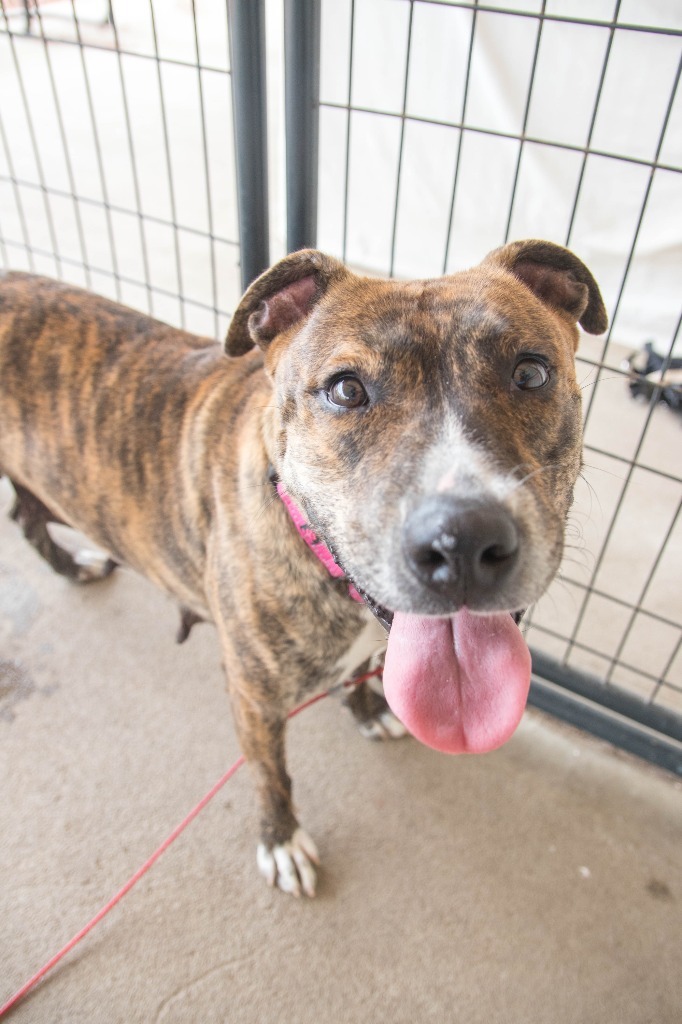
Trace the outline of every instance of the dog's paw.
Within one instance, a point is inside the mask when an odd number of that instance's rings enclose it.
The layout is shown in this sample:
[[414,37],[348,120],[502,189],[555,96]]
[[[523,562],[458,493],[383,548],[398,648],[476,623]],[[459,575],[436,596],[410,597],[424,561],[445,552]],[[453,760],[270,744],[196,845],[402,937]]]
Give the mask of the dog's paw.
[[373,740],[389,740],[401,738],[408,734],[406,729],[389,707],[383,694],[377,692],[364,682],[348,691],[343,700],[344,704],[350,709],[356,721],[359,731],[363,737]]
[[319,864],[319,855],[315,844],[309,835],[300,826],[288,842],[269,848],[263,843],[259,844],[257,851],[257,862],[259,871],[271,887],[277,886],[283,892],[299,897],[302,893],[310,897],[314,897],[317,877],[315,866]]
[[73,560],[77,569],[76,580],[82,583],[92,582],[104,579],[111,574],[118,564],[110,558],[105,553],[89,549],[81,549],[74,554]]
[[407,729],[388,707],[375,717],[358,723],[358,727],[362,736],[368,739],[382,741],[402,738],[408,734]]

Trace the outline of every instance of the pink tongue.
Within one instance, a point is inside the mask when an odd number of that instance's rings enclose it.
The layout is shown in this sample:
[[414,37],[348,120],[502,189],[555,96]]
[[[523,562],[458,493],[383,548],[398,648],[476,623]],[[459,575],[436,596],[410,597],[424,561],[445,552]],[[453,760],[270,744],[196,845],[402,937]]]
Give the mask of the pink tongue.
[[392,710],[414,736],[427,745],[447,753],[478,753],[496,749],[512,735],[523,715],[530,683],[530,654],[521,634],[509,613],[474,615],[465,608],[449,619],[441,619],[395,613],[385,658],[384,677],[385,696]]

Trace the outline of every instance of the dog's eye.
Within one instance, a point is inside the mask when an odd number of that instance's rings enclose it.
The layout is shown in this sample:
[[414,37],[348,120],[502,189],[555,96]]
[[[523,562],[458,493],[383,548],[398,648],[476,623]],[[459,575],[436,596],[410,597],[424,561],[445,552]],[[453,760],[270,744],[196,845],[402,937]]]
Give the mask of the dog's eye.
[[517,362],[513,372],[512,379],[517,388],[521,390],[535,390],[543,387],[548,383],[550,376],[549,371],[545,363],[540,359],[528,357],[524,357]]
[[336,379],[327,390],[328,400],[335,406],[346,409],[354,409],[366,405],[368,401],[368,395],[362,383],[356,376],[346,375]]

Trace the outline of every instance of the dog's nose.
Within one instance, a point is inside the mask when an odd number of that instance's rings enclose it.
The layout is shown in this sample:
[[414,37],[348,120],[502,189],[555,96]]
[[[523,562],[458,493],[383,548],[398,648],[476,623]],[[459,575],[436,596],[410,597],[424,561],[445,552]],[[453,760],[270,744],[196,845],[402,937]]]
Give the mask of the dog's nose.
[[494,594],[510,574],[518,559],[519,549],[518,531],[512,516],[498,504],[456,500],[446,495],[435,495],[422,503],[410,514],[404,526],[403,547],[408,564],[421,583],[434,592],[474,607]]

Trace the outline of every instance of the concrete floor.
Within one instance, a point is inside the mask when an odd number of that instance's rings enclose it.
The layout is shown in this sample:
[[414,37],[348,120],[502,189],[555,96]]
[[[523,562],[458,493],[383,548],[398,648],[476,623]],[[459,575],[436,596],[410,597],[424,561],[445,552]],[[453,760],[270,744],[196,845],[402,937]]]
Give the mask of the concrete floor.
[[[406,739],[387,745],[366,743],[333,699],[308,710],[290,728],[290,762],[303,822],[318,842],[324,860],[317,899],[300,902],[267,889],[254,868],[256,818],[250,776],[239,773],[131,893],[10,1016],[17,1024],[189,1022],[350,1024],[371,1022],[678,1024],[682,1019],[682,783],[531,711],[509,745],[488,756],[448,758]],[[231,763],[238,753],[223,686],[214,629],[199,626],[184,647],[175,646],[176,608],[147,583],[124,569],[95,587],[79,589],[51,573],[6,517],[11,489],[0,484],[0,762],[5,780],[0,822],[0,1004],[99,909]]]

